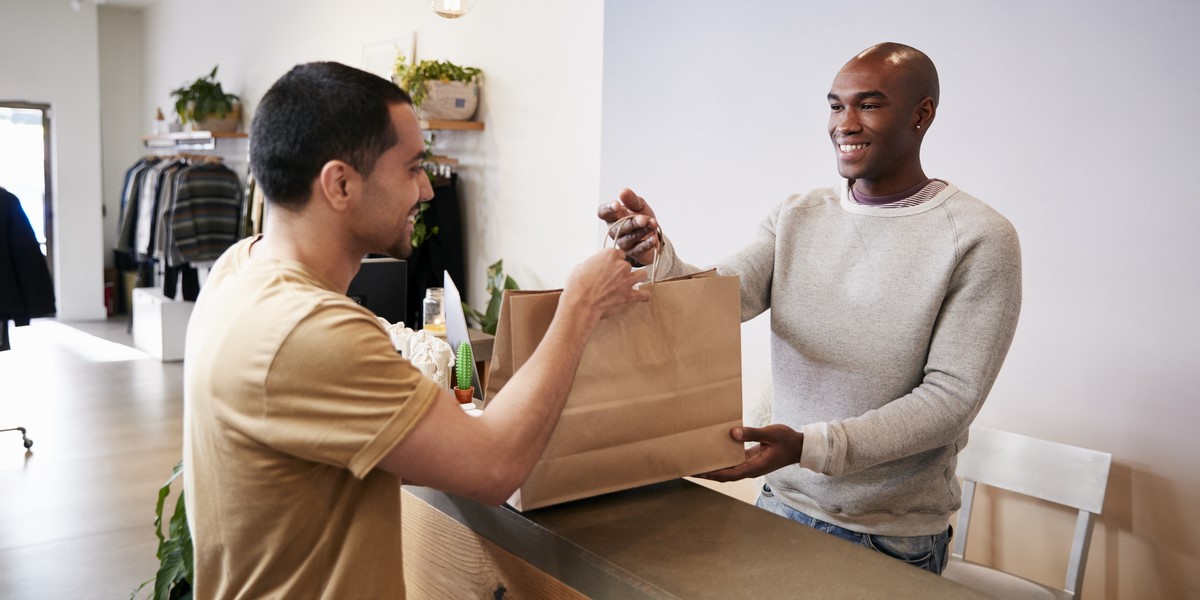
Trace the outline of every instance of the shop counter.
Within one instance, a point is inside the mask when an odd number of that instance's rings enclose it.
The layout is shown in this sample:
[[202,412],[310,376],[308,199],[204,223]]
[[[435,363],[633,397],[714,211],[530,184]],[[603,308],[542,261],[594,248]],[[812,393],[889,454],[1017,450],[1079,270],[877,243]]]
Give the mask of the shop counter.
[[986,598],[974,590],[814,530],[686,480],[682,479],[521,513],[506,506],[492,507],[448,493],[416,486],[404,486],[404,562],[409,598],[613,598],[617,599],[702,598]]

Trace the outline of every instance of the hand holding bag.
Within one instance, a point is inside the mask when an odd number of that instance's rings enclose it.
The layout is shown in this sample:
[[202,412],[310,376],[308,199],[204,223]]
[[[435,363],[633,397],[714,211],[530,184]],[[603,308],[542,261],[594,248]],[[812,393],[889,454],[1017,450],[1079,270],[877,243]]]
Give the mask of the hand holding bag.
[[[729,436],[730,429],[741,424],[740,291],[737,276],[717,276],[715,270],[644,284],[651,292],[651,301],[637,304],[600,322],[589,340],[564,409],[545,451],[528,478],[508,502],[518,510],[527,510],[737,465],[744,460],[744,447]],[[486,397],[491,398],[530,357],[546,332],[556,309],[562,290],[545,291],[504,291]]]

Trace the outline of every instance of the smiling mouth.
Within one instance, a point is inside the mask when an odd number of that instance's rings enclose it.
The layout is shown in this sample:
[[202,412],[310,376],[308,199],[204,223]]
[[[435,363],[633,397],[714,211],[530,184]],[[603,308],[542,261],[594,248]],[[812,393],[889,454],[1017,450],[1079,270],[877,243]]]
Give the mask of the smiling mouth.
[[866,143],[861,144],[841,144],[838,146],[841,152],[846,153],[864,149],[871,144]]

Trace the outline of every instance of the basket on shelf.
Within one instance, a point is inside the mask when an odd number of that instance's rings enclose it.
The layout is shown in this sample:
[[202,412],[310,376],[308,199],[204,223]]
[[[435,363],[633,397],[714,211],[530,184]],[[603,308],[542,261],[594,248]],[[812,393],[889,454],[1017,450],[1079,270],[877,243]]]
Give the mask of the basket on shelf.
[[468,120],[473,117],[478,104],[479,92],[478,82],[447,81],[430,81],[426,84],[426,94],[419,108],[420,118],[434,120]]

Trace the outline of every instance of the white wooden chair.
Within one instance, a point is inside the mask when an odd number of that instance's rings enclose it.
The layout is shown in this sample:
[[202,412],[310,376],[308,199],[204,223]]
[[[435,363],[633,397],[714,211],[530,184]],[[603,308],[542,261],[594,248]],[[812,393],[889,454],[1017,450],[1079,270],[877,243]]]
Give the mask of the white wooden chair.
[[[999,598],[1028,598],[1077,599],[1082,584],[1095,516],[1101,513],[1112,458],[1110,454],[981,427],[971,427],[968,444],[958,456],[957,475],[963,479],[962,506],[956,526],[951,556],[943,576]],[[1078,514],[1064,587],[1060,589],[1051,588],[1015,575],[963,560],[976,482],[1027,495],[1077,509]]]

